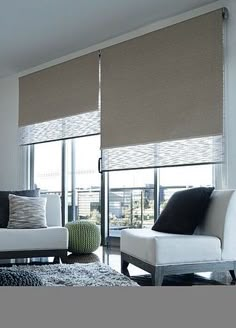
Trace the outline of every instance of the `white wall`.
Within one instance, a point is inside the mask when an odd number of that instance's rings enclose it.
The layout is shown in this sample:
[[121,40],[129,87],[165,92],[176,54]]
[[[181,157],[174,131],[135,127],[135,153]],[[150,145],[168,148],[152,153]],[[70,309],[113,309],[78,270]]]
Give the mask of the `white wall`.
[[225,120],[226,148],[226,163],[223,169],[223,175],[225,178],[225,186],[229,188],[236,188],[236,0],[230,0],[224,2],[229,10],[229,16],[228,20],[226,24],[226,50],[225,54],[226,72],[226,77],[225,84],[226,82],[225,99]]
[[9,78],[0,79],[0,190],[14,189],[19,187],[18,171],[19,167],[19,149],[17,145],[17,136],[18,114],[18,81],[17,77],[11,77]]

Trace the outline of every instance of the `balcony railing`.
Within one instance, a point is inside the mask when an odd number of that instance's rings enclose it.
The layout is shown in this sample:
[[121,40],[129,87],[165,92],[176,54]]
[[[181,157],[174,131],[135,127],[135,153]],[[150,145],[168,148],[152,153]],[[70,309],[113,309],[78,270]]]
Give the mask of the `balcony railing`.
[[[111,188],[109,191],[109,225],[110,235],[119,235],[119,231],[125,228],[151,228],[154,222],[154,186],[135,188]],[[76,189],[76,201],[75,205],[76,209],[76,219],[86,219],[92,221],[97,224],[101,224],[101,203],[100,205],[101,194],[99,188],[92,188],[88,189]],[[171,195],[176,191],[190,187],[191,186],[160,186],[159,191],[159,205],[160,207],[159,212],[161,212]],[[68,197],[68,221],[73,221],[72,196],[72,190],[67,193]],[[61,191],[42,191],[42,193],[56,194],[61,196]]]

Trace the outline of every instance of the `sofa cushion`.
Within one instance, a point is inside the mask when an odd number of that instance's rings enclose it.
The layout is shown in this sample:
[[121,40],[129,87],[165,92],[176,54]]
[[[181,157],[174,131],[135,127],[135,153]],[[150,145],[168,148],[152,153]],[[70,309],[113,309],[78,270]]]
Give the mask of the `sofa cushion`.
[[42,197],[28,197],[20,196],[9,194],[9,220],[7,228],[10,229],[30,229],[45,228],[47,227],[46,220],[46,203],[47,199]]
[[191,263],[215,261],[221,260],[221,242],[219,238],[211,236],[171,234],[158,232],[148,229],[125,229],[121,231],[120,250],[123,252],[150,264],[154,265],[175,264]]
[[49,228],[29,229],[8,229],[6,228],[0,229],[0,252],[15,251],[30,251],[39,250],[62,249],[68,249],[68,229],[64,227],[47,227]]
[[210,202],[210,197],[215,187],[199,187],[197,188],[192,188],[176,192],[169,200],[166,206],[162,212],[152,228],[152,230],[168,233],[181,234],[193,234],[196,228],[204,219],[208,206]]
[[0,228],[6,228],[8,224],[9,216],[9,202],[8,198],[9,194],[20,195],[18,196],[35,197],[39,197],[40,195],[40,189],[35,189],[34,190],[30,190],[10,191],[0,191]]

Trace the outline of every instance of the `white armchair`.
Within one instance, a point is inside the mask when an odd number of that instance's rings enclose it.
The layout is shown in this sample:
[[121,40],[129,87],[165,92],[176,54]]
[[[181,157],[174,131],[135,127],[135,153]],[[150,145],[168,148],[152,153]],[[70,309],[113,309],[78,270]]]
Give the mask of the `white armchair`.
[[220,191],[213,191],[209,208],[205,219],[201,226],[198,226],[193,235],[187,235],[164,233],[146,229],[128,229],[122,230],[120,247],[121,253],[121,270],[124,274],[129,275],[128,268],[129,263],[137,266],[152,274],[153,285],[162,285],[164,275],[190,273],[197,272],[230,271],[232,277],[235,281],[236,265],[236,191],[232,190],[222,190]]
[[50,257],[48,256],[59,258],[67,255],[68,243],[68,232],[67,228],[61,226],[61,206],[60,197],[57,195],[44,195],[47,199],[46,208],[46,212],[47,228],[31,229],[14,229],[0,228],[0,259],[13,259],[17,258],[40,257]]

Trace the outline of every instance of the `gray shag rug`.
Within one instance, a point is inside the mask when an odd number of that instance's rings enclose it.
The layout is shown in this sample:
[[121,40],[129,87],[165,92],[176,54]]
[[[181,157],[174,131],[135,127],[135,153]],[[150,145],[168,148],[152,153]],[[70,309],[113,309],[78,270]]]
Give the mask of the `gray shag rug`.
[[42,282],[38,275],[34,274],[33,272],[29,272],[22,270],[15,271],[6,269],[7,270],[3,269],[4,270],[0,270],[0,286],[41,286]]
[[131,279],[120,273],[114,270],[107,265],[97,262],[93,263],[87,264],[74,263],[76,264],[58,264],[36,265],[15,265],[11,267],[5,268],[0,268],[0,270],[10,270],[14,272],[19,272],[20,270],[24,270],[24,272],[28,272],[36,274],[41,280],[43,286],[96,286],[94,287],[103,286],[140,286],[135,282],[131,280]]

